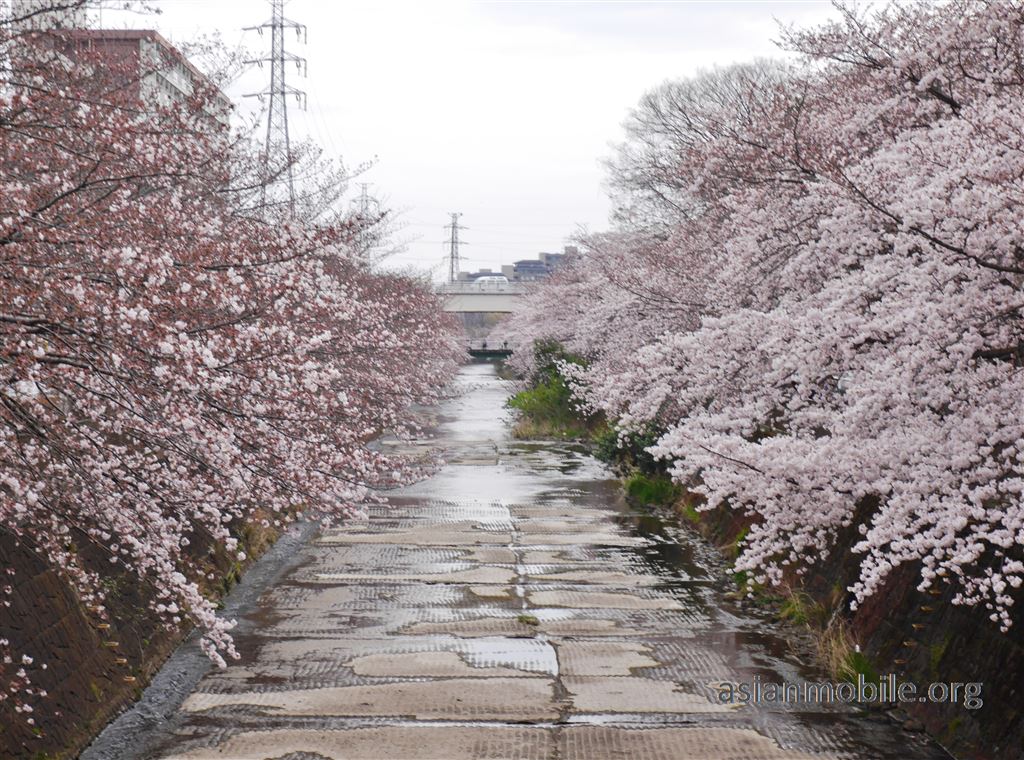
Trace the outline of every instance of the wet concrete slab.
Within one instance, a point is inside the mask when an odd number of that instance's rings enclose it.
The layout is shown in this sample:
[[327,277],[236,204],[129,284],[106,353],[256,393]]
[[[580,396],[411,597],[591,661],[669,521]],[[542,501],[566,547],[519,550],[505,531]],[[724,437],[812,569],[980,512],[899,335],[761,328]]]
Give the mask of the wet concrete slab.
[[539,607],[556,607],[639,610],[680,610],[684,607],[679,601],[669,596],[642,596],[636,593],[623,592],[593,591],[535,590],[528,593],[529,601]]
[[165,681],[177,684],[176,706],[163,721],[149,721],[131,745],[101,742],[89,760],[132,758],[290,758],[445,760],[506,757],[522,760],[822,760],[938,760],[946,755],[920,738],[845,708],[816,705],[729,706],[717,701],[720,683],[760,679],[817,680],[824,676],[794,657],[772,622],[730,606],[720,571],[685,529],[625,505],[613,476],[576,444],[511,441],[503,405],[510,390],[489,365],[470,365],[459,378],[465,392],[440,409],[434,445],[446,449],[449,463],[432,478],[389,494],[389,504],[368,506],[365,518],[315,533],[290,554],[287,569],[245,611],[236,640],[242,659],[193,681],[169,672]]
[[234,708],[257,708],[246,712],[276,716],[386,716],[428,720],[451,718],[456,716],[517,722],[553,720],[559,716],[554,704],[554,684],[552,678],[508,678],[496,676],[490,680],[452,678],[400,681],[383,684],[365,684],[307,689],[274,689],[232,692],[198,692],[189,696],[182,705],[184,713],[215,713],[220,716],[229,716]]
[[569,583],[580,583],[590,585],[604,585],[626,587],[651,586],[663,584],[666,579],[653,575],[636,575],[599,568],[580,570],[574,565],[547,565],[543,571],[528,571],[529,579],[537,581],[548,581],[560,584]]
[[583,713],[622,713],[635,714],[670,713],[676,715],[689,715],[695,713],[726,713],[738,708],[710,700],[701,694],[690,692],[669,681],[655,681],[641,677],[619,676],[615,677],[595,676],[564,676],[561,681],[569,693],[572,711]]
[[783,748],[770,739],[750,729],[706,727],[668,728],[593,727],[571,727],[560,733],[558,744],[558,757],[563,760],[699,760],[808,760],[836,756],[817,753],[810,754],[793,748]]
[[663,663],[653,658],[653,648],[641,641],[621,640],[566,640],[558,644],[558,657],[561,674],[566,677],[593,676],[628,676],[633,674],[634,669],[657,667]]
[[492,544],[506,545],[512,541],[511,535],[502,528],[491,531],[482,526],[467,522],[437,525],[429,524],[401,529],[375,531],[369,527],[364,527],[360,530],[331,530],[318,539],[316,543],[327,546],[350,544],[372,544],[376,545],[392,543],[408,546],[440,546]]
[[284,729],[242,732],[228,737],[216,748],[196,748],[164,756],[170,760],[205,760],[230,758],[234,760],[260,760],[285,757],[328,758],[335,760],[380,760],[385,757],[407,760],[495,760],[503,758],[520,758],[524,760],[546,760],[554,755],[555,743],[552,731],[542,728],[527,728],[490,726],[484,731],[478,726],[430,726],[365,727],[336,730],[318,730]]
[[641,627],[630,627],[627,622],[603,618],[553,618],[543,610],[533,609],[528,613],[533,620],[525,623],[519,616],[489,617],[461,620],[430,622],[425,621],[413,623],[402,629],[403,633],[425,635],[448,633],[455,636],[468,637],[501,635],[515,637],[533,637],[538,635],[574,637],[587,636],[638,636],[642,634]]
[[466,569],[446,571],[440,568],[437,572],[401,573],[316,573],[315,581],[329,583],[363,581],[369,582],[380,581],[405,581],[429,583],[464,584],[508,584],[516,578],[516,574],[511,569],[482,565]]

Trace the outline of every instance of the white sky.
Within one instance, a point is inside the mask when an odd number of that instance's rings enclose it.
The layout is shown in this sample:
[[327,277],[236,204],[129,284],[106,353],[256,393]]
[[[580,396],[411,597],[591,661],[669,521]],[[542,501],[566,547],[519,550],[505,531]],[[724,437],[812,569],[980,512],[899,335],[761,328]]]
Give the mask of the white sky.
[[[646,2],[490,2],[290,0],[284,14],[308,26],[308,44],[301,44],[289,33],[285,48],[309,59],[308,77],[298,77],[290,66],[287,83],[308,91],[308,110],[288,103],[293,136],[308,135],[350,167],[375,158],[377,163],[356,182],[369,182],[371,192],[400,214],[408,250],[392,259],[393,266],[412,265],[443,277],[447,212],[462,212],[463,269],[492,268],[560,248],[581,226],[595,231],[606,227],[609,205],[604,195],[602,160],[621,136],[621,123],[641,95],[664,80],[686,76],[713,65],[781,55],[774,43],[779,23],[811,26],[835,13],[825,0]],[[229,46],[243,44],[256,54],[269,49],[269,37],[240,29],[268,20],[271,6],[264,0],[156,0],[160,16],[130,16],[104,11],[104,26],[154,27],[174,43],[218,31]],[[240,105],[242,93],[264,89],[270,70],[253,67],[227,93]],[[252,98],[242,108],[256,107]]]

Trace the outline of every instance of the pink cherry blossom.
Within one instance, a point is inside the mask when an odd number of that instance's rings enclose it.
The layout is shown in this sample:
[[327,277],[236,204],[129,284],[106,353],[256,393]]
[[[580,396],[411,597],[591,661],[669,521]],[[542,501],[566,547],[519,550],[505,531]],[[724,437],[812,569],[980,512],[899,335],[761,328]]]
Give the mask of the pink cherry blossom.
[[[784,36],[799,59],[787,65],[759,61],[664,84],[644,97],[626,123],[627,138],[609,165],[617,220],[614,230],[582,238],[582,255],[532,293],[513,325],[521,349],[537,338],[557,339],[588,363],[562,367],[582,405],[605,412],[621,432],[656,431],[652,453],[668,462],[673,478],[706,497],[706,506],[741,510],[755,521],[736,564],[762,582],[779,582],[786,571],[801,573],[834,550],[860,554],[860,579],[850,588],[852,605],[879,591],[894,568],[908,564],[919,571],[919,588],[952,583],[958,604],[973,605],[1005,631],[1024,576],[1024,373],[1024,78],[1019,55],[1024,32],[1024,4],[1009,0],[905,3],[873,9],[851,4],[836,23]],[[855,524],[862,539],[853,546],[836,546],[836,535]],[[528,370],[528,352],[519,351],[516,362]]]
[[[153,613],[172,626],[184,621],[201,628],[203,649],[218,663],[235,654],[229,628],[196,582],[206,570],[185,550],[197,535],[206,536],[245,559],[231,531],[247,521],[285,527],[298,512],[327,521],[348,517],[379,488],[420,474],[423,464],[388,455],[368,444],[386,430],[402,436],[416,431],[409,408],[435,400],[454,374],[459,350],[456,330],[427,283],[370,269],[355,244],[361,230],[379,220],[353,218],[338,210],[346,176],[308,148],[296,150],[297,174],[306,178],[295,215],[260,205],[263,165],[251,136],[212,126],[208,113],[213,88],[200,88],[187,100],[157,107],[125,95],[133,78],[144,75],[96,52],[70,49],[61,32],[22,32],[3,19],[0,32],[0,526],[69,580],[98,619],[104,617],[101,575],[108,571],[81,559],[98,551],[116,572],[130,571],[148,590]],[[45,661],[45,652],[9,653],[10,644],[0,641],[2,693],[28,692],[30,673],[10,670],[12,662]]]

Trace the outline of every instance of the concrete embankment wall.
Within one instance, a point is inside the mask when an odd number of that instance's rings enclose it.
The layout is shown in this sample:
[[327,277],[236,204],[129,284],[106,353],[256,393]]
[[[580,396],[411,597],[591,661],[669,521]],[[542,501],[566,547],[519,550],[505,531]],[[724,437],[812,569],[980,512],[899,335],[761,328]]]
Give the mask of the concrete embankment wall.
[[[72,758],[121,710],[136,700],[146,684],[189,630],[185,626],[170,630],[158,624],[148,607],[150,590],[133,575],[112,570],[101,555],[82,540],[79,552],[87,568],[102,569],[107,612],[104,619],[84,605],[69,584],[26,545],[18,545],[10,535],[0,533],[0,568],[13,568],[11,606],[0,611],[0,638],[8,638],[12,653],[30,655],[34,662],[26,668],[34,686],[46,690],[47,697],[26,699],[33,707],[33,726],[13,711],[10,701],[0,707],[0,758]],[[195,535],[190,546],[192,559],[216,576],[205,591],[216,596],[225,593],[237,581],[243,568],[201,535]],[[277,534],[269,529],[249,527],[243,529],[239,544],[250,557],[249,563],[272,543]]]
[[[919,567],[907,565],[894,570],[883,588],[844,617],[853,640],[859,645],[873,671],[879,675],[893,673],[923,689],[932,683],[982,682],[983,707],[969,711],[961,703],[904,703],[901,708],[957,757],[966,760],[1021,760],[1024,756],[1024,620],[1020,615],[1008,633],[1000,632],[997,625],[988,620],[983,609],[953,605],[954,589],[946,584],[930,593],[917,592]],[[800,580],[791,579],[791,585],[803,591],[825,611],[847,606],[852,596],[845,590],[858,579],[860,556],[849,551],[859,538],[854,527],[838,539],[836,551]],[[691,508],[686,511],[696,529],[717,546],[732,547],[750,523],[738,512],[722,508],[695,514]]]

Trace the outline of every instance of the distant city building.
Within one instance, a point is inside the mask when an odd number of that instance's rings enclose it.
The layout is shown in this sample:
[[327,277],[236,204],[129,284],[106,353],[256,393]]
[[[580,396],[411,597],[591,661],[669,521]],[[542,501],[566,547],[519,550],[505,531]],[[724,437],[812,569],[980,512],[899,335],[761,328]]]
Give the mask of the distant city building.
[[518,261],[511,265],[503,265],[500,272],[493,271],[489,268],[482,268],[475,272],[459,272],[456,281],[466,283],[472,282],[498,284],[505,282],[522,282],[533,281],[546,278],[556,270],[567,257],[579,253],[576,246],[565,246],[563,252],[559,253],[540,252],[537,259],[527,259]]
[[212,122],[225,129],[229,126],[232,103],[211,81],[155,30],[126,30],[71,29],[58,33],[66,40],[63,52],[73,58],[76,51],[97,51],[114,66],[119,66],[134,73],[137,78],[127,83],[125,97],[139,100],[145,108],[155,110],[187,101],[202,87],[210,88],[211,96],[206,99],[205,109]]
[[500,272],[494,272],[488,268],[482,268],[475,272],[464,272],[460,271],[457,275],[457,282],[470,282],[487,281],[491,282],[508,281]]
[[97,56],[121,81],[114,81],[116,86],[124,88],[116,94],[127,103],[139,103],[144,110],[153,111],[178,103],[185,103],[202,88],[209,88],[211,96],[204,98],[204,107],[210,123],[216,129],[228,129],[232,107],[231,101],[201,72],[155,30],[105,29],[88,29],[87,3],[69,8],[54,7],[53,0],[11,0],[12,19],[18,32],[31,36],[45,50],[55,51],[65,58],[68,66],[74,65],[82,52],[92,53],[93,67]]
[[543,279],[551,275],[562,263],[566,257],[579,253],[575,246],[566,246],[561,253],[540,252],[537,259],[520,260],[511,265],[502,266],[502,272],[510,281],[521,282]]

